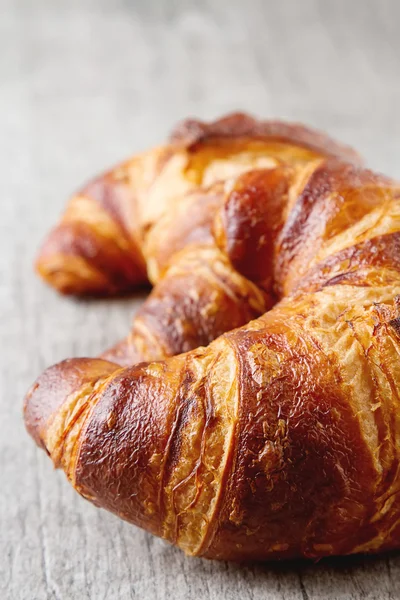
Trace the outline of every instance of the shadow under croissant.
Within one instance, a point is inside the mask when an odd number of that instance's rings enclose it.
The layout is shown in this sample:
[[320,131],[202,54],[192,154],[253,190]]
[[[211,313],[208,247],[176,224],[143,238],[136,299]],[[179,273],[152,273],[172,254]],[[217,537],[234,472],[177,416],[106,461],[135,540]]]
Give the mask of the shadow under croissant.
[[344,556],[327,557],[316,561],[304,559],[260,562],[253,561],[249,562],[219,561],[184,556],[179,550],[160,541],[145,533],[144,537],[151,553],[155,552],[154,546],[158,546],[157,555],[161,563],[165,562],[169,564],[176,561],[179,569],[195,586],[197,576],[201,582],[206,577],[216,577],[225,594],[221,593],[221,597],[236,597],[231,590],[237,590],[244,585],[249,592],[242,597],[251,598],[275,598],[275,592],[277,598],[293,598],[325,600],[359,598],[376,598],[375,589],[387,588],[387,595],[382,597],[396,599],[396,584],[400,567],[400,551],[392,551],[377,555],[360,554]]
[[120,291],[115,294],[89,294],[84,296],[66,297],[68,299],[72,302],[82,304],[97,304],[101,305],[106,302],[108,304],[124,300],[144,301],[152,288],[149,283],[144,283],[131,289],[127,289],[126,291]]
[[[191,574],[198,572],[202,575],[207,574],[211,576],[217,573],[219,577],[226,577],[226,582],[229,586],[233,578],[240,584],[263,593],[268,589],[272,592],[273,582],[279,591],[279,597],[301,598],[305,600],[316,598],[323,600],[342,598],[375,598],[374,591],[375,586],[386,586],[388,595],[384,598],[398,598],[395,594],[400,566],[400,551],[391,551],[378,555],[360,554],[345,556],[326,557],[315,561],[304,559],[282,560],[262,562],[222,562],[191,558],[187,560]],[[296,590],[298,595],[293,595]]]
[[363,568],[366,566],[380,565],[392,558],[398,559],[400,564],[400,551],[390,551],[382,554],[358,554],[343,556],[337,556],[325,557],[317,559],[286,559],[260,562],[254,561],[242,561],[238,562],[232,561],[231,564],[236,568],[251,568],[257,571],[275,571],[283,573],[297,571],[304,573],[329,570],[340,573],[349,573],[355,569]]

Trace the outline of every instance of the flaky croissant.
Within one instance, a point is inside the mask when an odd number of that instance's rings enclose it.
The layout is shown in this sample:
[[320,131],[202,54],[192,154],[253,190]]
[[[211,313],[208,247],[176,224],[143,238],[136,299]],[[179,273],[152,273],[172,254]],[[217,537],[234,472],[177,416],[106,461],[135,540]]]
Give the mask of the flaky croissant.
[[[123,251],[133,264],[129,286],[143,277],[145,262],[151,279],[158,282],[132,336],[107,355],[113,359],[71,359],[49,368],[36,382],[26,397],[25,418],[28,430],[84,497],[182,548],[186,553],[220,559],[262,559],[372,552],[400,547],[400,185],[355,165],[358,156],[319,135],[293,126],[259,123],[238,114],[209,126],[190,121],[164,152],[182,165],[167,177],[168,161],[164,157],[158,175],[142,163],[128,184],[136,191],[120,206],[132,211],[131,230],[121,217],[111,220],[128,242]],[[98,213],[82,210],[76,218],[66,217],[42,251],[38,269],[63,291],[114,291],[121,270],[103,244],[123,243],[96,219]],[[83,241],[88,230],[95,240],[91,253]],[[204,344],[240,323],[242,327],[228,331],[204,347],[193,348],[197,341]],[[117,365],[144,358],[150,361],[127,367]],[[114,196],[106,184],[101,203]],[[153,361],[192,347],[187,353]],[[82,203],[95,204],[88,191]],[[244,325],[244,320],[263,312],[262,316]],[[109,260],[97,259],[102,247]]]

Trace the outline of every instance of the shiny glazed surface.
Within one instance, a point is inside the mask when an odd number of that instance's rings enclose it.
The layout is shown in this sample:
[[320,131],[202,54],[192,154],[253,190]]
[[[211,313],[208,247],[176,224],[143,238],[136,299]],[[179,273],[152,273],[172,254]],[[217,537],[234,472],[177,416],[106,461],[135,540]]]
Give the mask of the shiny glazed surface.
[[72,199],[62,220],[45,243],[38,260],[38,271],[54,286],[66,293],[113,293],[144,281],[146,274],[156,286],[134,320],[131,334],[101,359],[71,359],[46,370],[26,396],[25,417],[28,430],[84,497],[182,548],[187,553],[227,559],[259,559],[369,552],[398,547],[400,536],[399,414],[400,284],[400,186],[361,167],[356,153],[302,126],[258,122],[244,115],[232,115],[211,125],[190,120],[176,129],[170,144],[136,157],[93,183]]

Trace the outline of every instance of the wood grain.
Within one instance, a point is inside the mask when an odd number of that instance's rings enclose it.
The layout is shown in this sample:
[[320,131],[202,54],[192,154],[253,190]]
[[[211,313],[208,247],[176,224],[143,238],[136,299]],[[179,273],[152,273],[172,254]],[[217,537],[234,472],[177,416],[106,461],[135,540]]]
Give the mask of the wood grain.
[[1,309],[0,472],[0,597],[8,599],[62,600],[139,598],[278,600],[397,599],[400,593],[400,555],[323,561],[316,565],[300,563],[241,566],[186,558],[178,551],[84,502],[69,487],[60,473],[54,474],[45,456],[36,449],[24,431],[21,415],[22,398],[27,388],[42,368],[69,355],[94,355],[123,335],[140,297],[108,301],[75,301],[58,297],[33,276],[32,262],[38,243],[60,213],[66,196],[92,174],[163,138],[176,120],[188,114],[210,119],[237,107],[264,116],[286,117],[320,127],[358,148],[374,168],[400,177],[400,96],[398,23],[400,6],[396,0],[297,1],[181,0],[64,0],[0,0],[0,303]]

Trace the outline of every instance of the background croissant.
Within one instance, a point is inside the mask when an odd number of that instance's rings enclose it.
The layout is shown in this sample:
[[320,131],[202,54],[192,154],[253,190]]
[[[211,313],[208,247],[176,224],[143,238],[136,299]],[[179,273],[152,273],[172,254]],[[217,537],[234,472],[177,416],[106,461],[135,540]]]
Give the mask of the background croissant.
[[26,427],[83,496],[183,548],[187,553],[226,559],[257,559],[369,552],[397,547],[400,539],[399,411],[400,291],[400,186],[389,179],[361,168],[356,153],[307,128],[279,123],[260,123],[244,115],[233,115],[209,125],[190,120],[177,129],[170,144],[137,157],[99,179],[72,199],[62,220],[45,243],[38,260],[38,271],[54,286],[66,293],[115,293],[150,279],[156,286],[136,318],[130,336],[99,359],[71,359],[46,370],[27,395],[25,410]]

